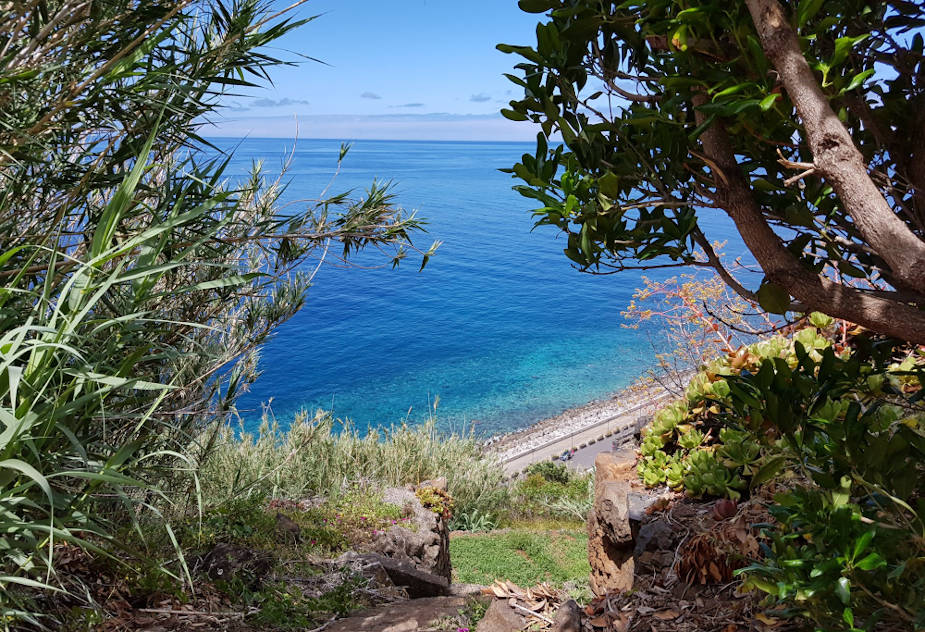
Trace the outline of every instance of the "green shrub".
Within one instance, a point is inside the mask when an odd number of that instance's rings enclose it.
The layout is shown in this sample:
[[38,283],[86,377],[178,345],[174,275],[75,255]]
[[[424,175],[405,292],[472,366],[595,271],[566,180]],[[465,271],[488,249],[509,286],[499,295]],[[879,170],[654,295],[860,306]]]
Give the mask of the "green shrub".
[[546,481],[567,484],[571,477],[570,469],[564,464],[556,462],[548,462],[544,461],[532,464],[526,468],[525,475],[530,476],[536,474],[542,476]]
[[513,499],[509,513],[510,518],[562,518],[583,521],[593,501],[593,473],[577,473],[560,464],[549,464],[545,463],[538,464],[544,466],[516,483],[513,490]]
[[482,513],[476,509],[466,513],[461,513],[457,512],[451,519],[449,525],[449,529],[453,531],[469,531],[474,532],[495,530],[498,526],[498,520],[491,514]]
[[[825,630],[917,629],[925,625],[925,445],[925,350],[885,339],[856,336],[836,341],[831,321],[816,314],[812,321],[831,328],[804,327],[789,339],[778,337],[752,346],[733,356],[715,361],[689,385],[685,417],[676,420],[677,405],[646,433],[639,471],[646,484],[668,483],[691,494],[736,497],[786,473],[786,481],[770,509],[776,522],[763,528],[767,543],[763,557],[742,570],[747,584],[762,590]],[[704,441],[693,435],[696,429],[704,431]]]

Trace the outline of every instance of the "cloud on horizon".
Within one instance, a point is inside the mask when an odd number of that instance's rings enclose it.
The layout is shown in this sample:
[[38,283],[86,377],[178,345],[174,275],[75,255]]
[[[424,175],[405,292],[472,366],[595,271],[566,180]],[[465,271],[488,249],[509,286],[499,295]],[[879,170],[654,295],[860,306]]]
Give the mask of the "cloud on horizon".
[[263,108],[276,107],[282,107],[294,105],[307,105],[311,103],[307,100],[299,99],[291,99],[287,97],[280,100],[274,100],[267,98],[256,99],[249,104],[253,107]]
[[408,104],[394,105],[390,105],[389,108],[420,108],[426,105],[423,103],[406,103]]
[[483,93],[478,93],[480,94],[475,94],[470,96],[469,101],[477,103],[487,102],[487,101],[491,100],[491,96]]
[[252,116],[217,118],[203,132],[204,136],[222,137],[287,138],[362,140],[534,141],[539,125],[510,121],[497,114],[403,113],[372,115]]
[[380,95],[373,92],[367,91],[368,92],[364,92],[359,96],[362,98],[366,99],[379,100],[383,98]]

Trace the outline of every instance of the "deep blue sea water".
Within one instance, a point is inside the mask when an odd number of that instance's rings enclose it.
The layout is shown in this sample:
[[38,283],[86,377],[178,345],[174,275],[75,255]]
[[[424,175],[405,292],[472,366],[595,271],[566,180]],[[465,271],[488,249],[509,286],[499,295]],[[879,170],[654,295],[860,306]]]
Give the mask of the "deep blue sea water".
[[[355,260],[363,267],[325,266],[317,276],[304,309],[284,326],[262,350],[259,379],[238,403],[249,426],[258,423],[262,405],[272,400],[272,412],[284,426],[298,410],[322,407],[365,428],[423,419],[438,396],[437,422],[446,429],[467,429],[474,423],[478,434],[492,434],[520,427],[609,394],[629,384],[652,363],[651,335],[623,327],[622,311],[641,282],[638,272],[596,277],[575,271],[562,253],[565,241],[549,226],[532,231],[531,202],[511,190],[512,180],[497,169],[509,167],[534,146],[510,143],[360,141],[354,144],[330,193],[367,186],[375,179],[395,181],[399,204],[428,218],[428,234],[418,236],[417,243],[425,249],[434,238],[445,242],[423,272],[418,272],[419,259],[412,256],[397,270],[392,270],[383,257],[368,252]],[[222,149],[235,149],[229,172],[243,176],[255,159],[263,159],[268,172],[276,170],[296,143],[284,200],[315,199],[329,182],[336,165],[339,141],[262,139],[235,141],[212,139]]]

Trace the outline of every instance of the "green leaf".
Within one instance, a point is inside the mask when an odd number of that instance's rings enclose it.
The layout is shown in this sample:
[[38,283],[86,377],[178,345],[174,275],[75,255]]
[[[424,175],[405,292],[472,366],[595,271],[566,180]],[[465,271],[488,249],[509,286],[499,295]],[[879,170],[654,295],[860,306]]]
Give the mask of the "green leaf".
[[772,93],[762,99],[759,105],[762,110],[765,111],[769,110],[775,102],[781,95],[777,93]]
[[780,472],[786,462],[785,457],[776,457],[771,459],[761,466],[753,476],[751,482],[751,488],[755,488],[774,477],[776,474]]
[[842,90],[841,93],[849,92],[861,86],[867,79],[875,74],[875,69],[870,69],[859,73],[853,77],[847,87]]
[[798,26],[801,30],[809,20],[812,19],[823,5],[823,0],[801,0],[798,5],[796,11]]
[[833,55],[829,63],[830,67],[834,67],[842,63],[847,57],[850,51],[855,45],[868,37],[868,33],[854,37],[843,37],[837,38]]
[[834,323],[834,319],[820,312],[813,312],[809,315],[809,319],[812,325],[820,329],[826,329]]
[[854,617],[852,609],[846,607],[843,611],[842,619],[853,629],[854,627]]
[[119,221],[132,202],[135,191],[147,166],[150,152],[157,134],[158,125],[155,125],[144,146],[136,158],[135,164],[118,189],[105,209],[93,237],[90,252],[91,258],[96,258],[108,249],[113,238]]
[[527,121],[528,117],[524,114],[520,112],[510,109],[502,108],[500,112],[506,118],[513,121]]
[[789,310],[790,302],[790,295],[784,288],[774,283],[766,282],[759,289],[756,294],[756,297],[760,306],[769,313],[778,314],[784,314]]
[[620,195],[620,177],[611,172],[608,172],[598,180],[598,187],[603,194],[612,199],[617,199]]
[[559,6],[558,0],[519,0],[518,5],[521,10],[528,13],[543,13]]
[[867,547],[872,539],[874,535],[874,531],[867,531],[856,541],[854,549],[852,555],[852,559],[856,559]]
[[848,605],[850,601],[850,580],[845,577],[840,577],[837,582],[834,590],[836,595],[844,605]]
[[887,566],[886,560],[882,556],[875,552],[868,554],[868,555],[857,563],[856,567],[862,570],[868,571]]

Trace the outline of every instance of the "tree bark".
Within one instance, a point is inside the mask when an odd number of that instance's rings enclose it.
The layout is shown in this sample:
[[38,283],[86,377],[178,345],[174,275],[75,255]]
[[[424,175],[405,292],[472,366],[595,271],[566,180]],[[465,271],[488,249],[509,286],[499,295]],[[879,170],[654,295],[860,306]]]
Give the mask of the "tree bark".
[[[899,301],[871,295],[861,290],[840,284],[804,268],[766,221],[744,175],[738,166],[732,145],[722,122],[716,121],[701,136],[705,155],[720,172],[713,175],[717,202],[733,220],[746,245],[752,253],[770,281],[784,288],[795,298],[809,309],[847,320],[872,330],[920,344],[925,344],[925,311]],[[697,95],[694,100],[695,106],[706,103],[706,95]],[[704,122],[705,116],[694,108],[698,125]]]
[[778,0],[746,0],[763,49],[774,66],[802,121],[817,170],[830,183],[864,239],[891,268],[897,284],[920,293],[925,291],[925,241],[917,237],[896,214],[868,174],[867,166],[849,133],[830,106],[801,50],[798,38]]

